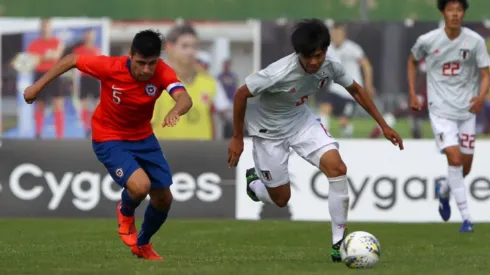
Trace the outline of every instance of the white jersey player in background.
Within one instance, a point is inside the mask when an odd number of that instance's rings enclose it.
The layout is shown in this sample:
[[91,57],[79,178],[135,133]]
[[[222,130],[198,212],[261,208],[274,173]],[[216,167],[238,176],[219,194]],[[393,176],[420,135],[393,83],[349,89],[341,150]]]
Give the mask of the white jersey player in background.
[[437,29],[420,36],[413,47],[408,64],[408,77],[411,106],[414,110],[419,110],[421,105],[415,93],[416,62],[424,58],[427,68],[428,108],[432,127],[438,149],[447,156],[448,170],[446,184],[438,184],[435,188],[440,200],[439,212],[444,222],[450,218],[449,191],[453,194],[462,217],[463,223],[459,232],[474,232],[469,211],[464,183],[464,177],[470,173],[475,145],[476,118],[474,114],[481,111],[487,93],[489,89],[489,59],[484,39],[477,33],[467,28],[461,26],[463,17],[468,7],[468,0],[438,0],[438,7],[445,21],[444,28]]
[[329,179],[329,211],[332,222],[332,261],[341,261],[339,249],[346,232],[347,214],[349,206],[348,184],[346,174],[347,169],[338,151],[338,143],[321,124],[320,120],[305,103],[307,99],[330,81],[334,81],[347,89],[353,97],[382,127],[386,138],[403,150],[403,145],[400,136],[386,124],[370,97],[359,84],[348,75],[338,59],[328,54],[327,49],[330,44],[330,36],[328,28],[319,19],[304,20],[296,25],[291,37],[295,52],[277,61],[266,68],[246,78],[244,85],[238,89],[234,99],[234,135],[230,142],[228,162],[229,167],[236,167],[244,147],[243,136],[245,115],[248,98],[257,97],[258,110],[247,117],[248,130],[253,139],[253,155],[255,167],[247,170],[247,192],[252,200],[284,207],[288,204],[291,194],[288,170],[288,160],[291,147],[300,156],[321,170]]
[[[347,40],[345,26],[342,24],[335,24],[332,30],[332,43],[329,48],[329,52],[338,57],[345,69],[347,74],[351,76],[359,85],[363,86],[370,96],[374,96],[373,77],[372,67],[361,46],[348,38]],[[353,136],[354,128],[349,120],[355,115],[356,103],[351,94],[341,85],[334,82],[330,82],[326,89],[320,91],[315,95],[318,103],[321,120],[325,127],[329,129],[329,118],[333,113],[333,116],[338,118],[338,122],[342,129],[344,138],[349,138]]]

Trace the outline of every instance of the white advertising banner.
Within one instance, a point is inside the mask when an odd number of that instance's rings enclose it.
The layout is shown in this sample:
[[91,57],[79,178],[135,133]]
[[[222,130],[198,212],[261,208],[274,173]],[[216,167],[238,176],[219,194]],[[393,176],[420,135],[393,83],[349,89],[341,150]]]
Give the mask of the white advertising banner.
[[[350,203],[349,221],[376,222],[442,222],[438,212],[438,200],[435,195],[435,185],[437,181],[445,178],[447,167],[445,156],[438,153],[434,141],[428,140],[419,141],[413,140],[405,142],[405,150],[401,151],[386,140],[340,140],[340,152],[348,168]],[[289,204],[292,220],[329,221],[328,200],[328,180],[320,171],[292,151],[289,161],[290,179],[294,186]],[[490,145],[490,141],[477,141],[472,171],[465,179],[471,214],[475,222],[490,222]],[[246,195],[245,169],[253,167],[252,144],[251,140],[245,140],[245,148],[237,169],[236,219],[259,219],[263,204],[254,202]],[[461,217],[452,197],[451,201],[452,213],[450,222],[461,222]]]

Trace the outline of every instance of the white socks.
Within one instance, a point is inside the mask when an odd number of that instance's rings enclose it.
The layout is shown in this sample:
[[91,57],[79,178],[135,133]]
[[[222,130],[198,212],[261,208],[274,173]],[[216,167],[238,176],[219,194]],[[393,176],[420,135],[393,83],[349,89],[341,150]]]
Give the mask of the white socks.
[[449,166],[448,169],[447,185],[448,185],[455,199],[457,205],[459,209],[463,220],[471,220],[469,212],[467,200],[466,195],[466,191],[464,183],[463,170],[463,166]]
[[[343,236],[347,221],[349,205],[349,199],[347,177],[342,175],[341,177],[331,178],[328,179],[329,183],[329,199],[328,197],[329,212],[331,217],[332,237],[332,243],[335,244],[341,240]],[[264,184],[260,180],[252,181],[249,186],[260,201],[266,204],[274,204]]]
[[249,186],[255,194],[260,201],[266,204],[274,204],[274,203],[271,198],[266,187],[265,186],[260,180],[255,180],[249,184]]
[[331,217],[332,237],[332,243],[335,244],[341,240],[343,236],[347,221],[349,206],[349,199],[347,177],[342,175],[341,177],[331,178],[328,179],[329,183],[329,198],[328,196],[329,212]]
[[450,189],[447,180],[442,180],[439,182],[440,184],[439,196],[442,198],[447,198],[449,197],[449,193]]

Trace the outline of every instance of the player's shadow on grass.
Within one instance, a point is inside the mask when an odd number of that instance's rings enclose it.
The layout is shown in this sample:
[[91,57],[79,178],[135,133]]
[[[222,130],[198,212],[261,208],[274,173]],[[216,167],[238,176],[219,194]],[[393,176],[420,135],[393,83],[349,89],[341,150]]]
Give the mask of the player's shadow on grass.
[[260,213],[260,218],[263,219],[286,219],[290,220],[292,215],[288,206],[282,208],[275,206],[277,205],[269,204],[264,204]]

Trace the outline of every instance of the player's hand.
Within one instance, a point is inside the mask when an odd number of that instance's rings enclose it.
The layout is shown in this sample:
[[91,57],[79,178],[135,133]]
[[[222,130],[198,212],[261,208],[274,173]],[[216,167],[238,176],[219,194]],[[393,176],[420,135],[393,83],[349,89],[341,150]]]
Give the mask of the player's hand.
[[164,119],[163,124],[162,122],[162,127],[174,127],[177,123],[179,121],[180,115],[177,113],[179,112],[173,111],[171,110],[166,116]]
[[412,110],[419,111],[422,109],[422,103],[419,99],[417,95],[410,95],[410,106]]
[[235,137],[233,137],[230,142],[229,144],[228,157],[228,164],[229,168],[231,168],[236,167],[239,161],[239,159],[243,151],[244,145],[244,143],[243,138]]
[[24,100],[27,102],[25,103],[31,104],[35,101],[40,91],[40,88],[36,85],[32,85],[28,87],[27,87],[24,92]]
[[397,146],[402,150],[404,149],[403,142],[403,141],[398,133],[390,127],[388,126],[382,129],[385,138],[392,142],[395,146]]
[[471,99],[471,106],[469,110],[471,112],[476,114],[481,112],[482,109],[486,98],[478,96]]

